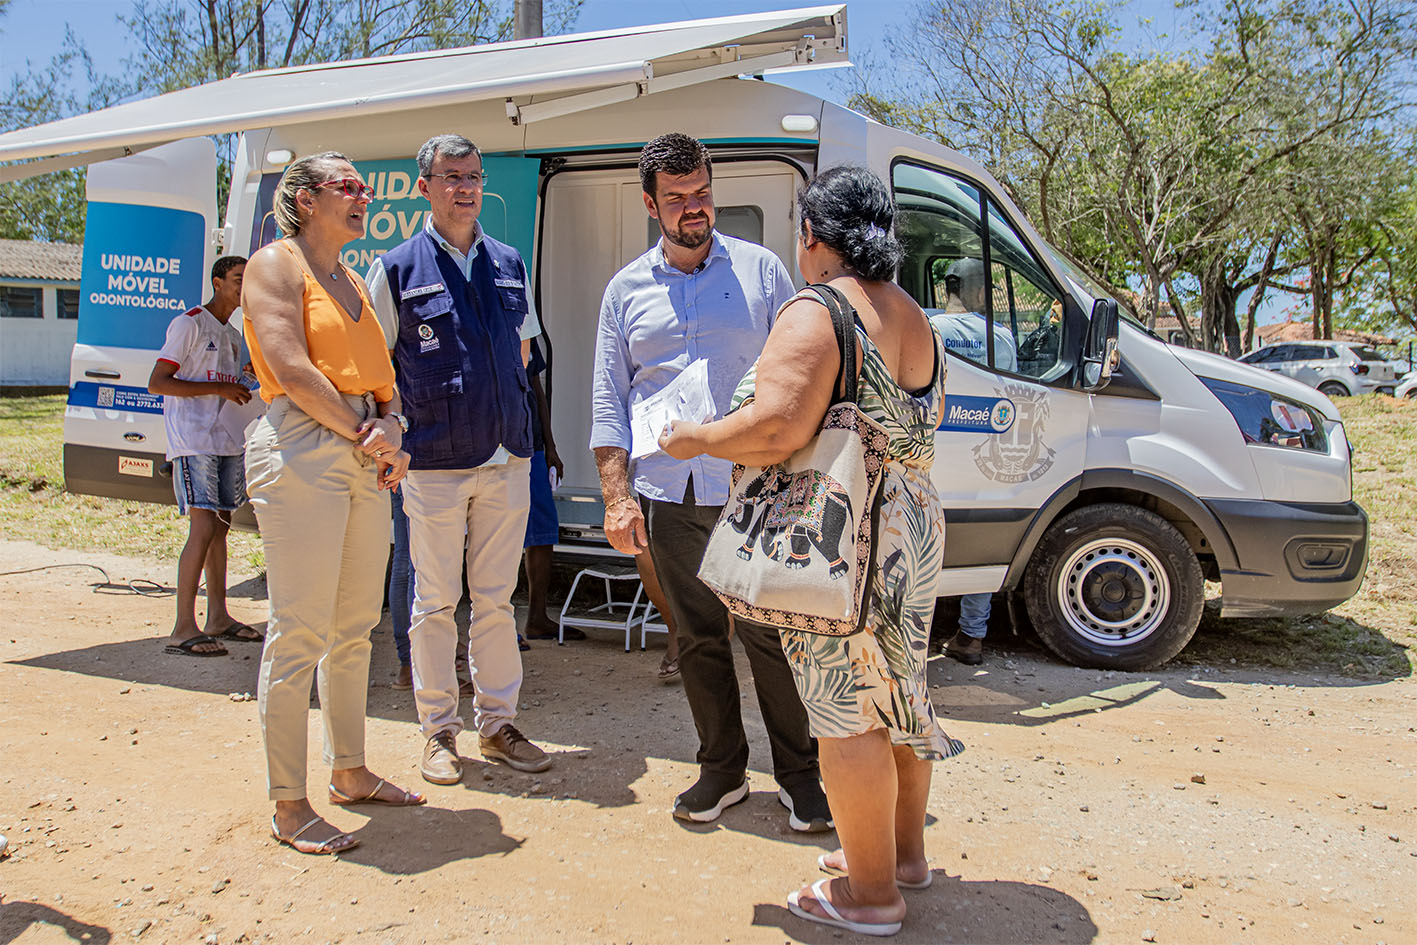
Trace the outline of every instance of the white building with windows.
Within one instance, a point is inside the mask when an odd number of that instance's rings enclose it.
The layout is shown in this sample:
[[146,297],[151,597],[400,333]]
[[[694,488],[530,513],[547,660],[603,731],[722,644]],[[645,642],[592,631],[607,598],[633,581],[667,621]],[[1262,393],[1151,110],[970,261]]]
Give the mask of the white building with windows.
[[77,333],[82,245],[0,239],[0,387],[39,387],[68,388],[71,354]]

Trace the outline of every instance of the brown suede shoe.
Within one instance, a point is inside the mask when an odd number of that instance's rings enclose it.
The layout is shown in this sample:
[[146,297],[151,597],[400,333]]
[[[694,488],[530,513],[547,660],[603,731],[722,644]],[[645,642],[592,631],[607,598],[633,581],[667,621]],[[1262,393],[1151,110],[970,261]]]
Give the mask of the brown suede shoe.
[[410,691],[413,687],[413,682],[411,665],[407,664],[401,664],[396,676],[395,680],[392,684],[392,689],[399,691]]
[[983,663],[982,648],[982,639],[970,637],[962,632],[957,632],[947,644],[945,651],[948,656],[966,665],[979,665]]
[[445,731],[437,734],[428,740],[423,753],[420,769],[422,777],[431,783],[443,785],[458,784],[462,778],[462,762],[457,752],[455,734]]
[[553,760],[545,752],[525,738],[514,725],[507,724],[491,736],[480,736],[480,749],[484,759],[500,761],[516,770],[526,772],[541,772],[550,768]]

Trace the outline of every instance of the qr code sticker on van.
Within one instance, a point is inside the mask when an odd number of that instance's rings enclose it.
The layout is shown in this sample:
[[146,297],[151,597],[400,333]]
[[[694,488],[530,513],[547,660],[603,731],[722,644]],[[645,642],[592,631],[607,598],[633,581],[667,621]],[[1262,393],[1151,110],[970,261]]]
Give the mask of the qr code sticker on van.
[[97,398],[97,407],[114,407],[115,399],[116,388],[107,386],[102,386],[98,389]]

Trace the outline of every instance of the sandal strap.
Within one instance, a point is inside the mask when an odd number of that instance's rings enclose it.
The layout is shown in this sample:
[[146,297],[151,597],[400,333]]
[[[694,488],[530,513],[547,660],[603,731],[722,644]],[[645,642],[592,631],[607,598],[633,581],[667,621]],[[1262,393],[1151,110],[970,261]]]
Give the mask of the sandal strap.
[[297,840],[304,833],[310,828],[323,821],[323,817],[317,816],[289,836],[288,841],[292,843]]
[[824,890],[825,886],[831,882],[831,877],[817,880],[811,887],[814,899],[827,914],[834,920],[838,922],[848,922],[828,899]]

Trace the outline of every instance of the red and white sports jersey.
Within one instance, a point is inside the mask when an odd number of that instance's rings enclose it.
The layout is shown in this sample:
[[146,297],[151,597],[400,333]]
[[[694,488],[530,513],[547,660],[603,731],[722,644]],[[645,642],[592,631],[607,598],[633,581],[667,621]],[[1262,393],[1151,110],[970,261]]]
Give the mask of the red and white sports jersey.
[[[175,378],[190,381],[242,383],[241,351],[242,339],[239,331],[232,323],[224,324],[201,305],[172,320],[168,327],[165,342],[157,358],[176,365]],[[218,394],[199,396],[163,396],[164,416],[168,442],[167,459],[199,454],[238,455],[244,453],[245,444],[217,421],[224,399]]]

